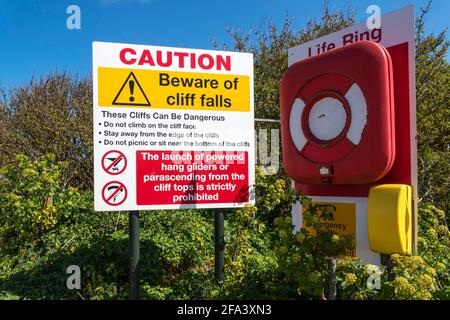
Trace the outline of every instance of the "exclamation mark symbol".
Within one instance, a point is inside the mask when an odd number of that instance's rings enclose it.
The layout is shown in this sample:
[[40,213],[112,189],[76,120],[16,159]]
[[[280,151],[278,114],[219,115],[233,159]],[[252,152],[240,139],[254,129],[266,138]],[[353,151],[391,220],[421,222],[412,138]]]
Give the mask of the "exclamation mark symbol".
[[131,80],[128,82],[131,96],[130,95],[129,101],[132,102],[136,99],[133,97],[134,91],[134,84],[135,84],[134,80]]

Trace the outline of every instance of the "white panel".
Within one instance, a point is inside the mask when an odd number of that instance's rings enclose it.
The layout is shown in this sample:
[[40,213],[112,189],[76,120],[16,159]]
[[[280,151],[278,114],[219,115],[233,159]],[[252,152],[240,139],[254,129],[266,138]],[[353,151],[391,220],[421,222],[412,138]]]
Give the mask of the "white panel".
[[319,52],[317,50],[322,48],[323,44],[329,45],[334,43],[334,48],[338,48],[356,42],[360,40],[358,36],[368,31],[370,35],[369,41],[378,42],[387,48],[401,43],[410,42],[410,59],[414,60],[414,55],[411,55],[414,51],[414,9],[412,4],[408,6],[382,15],[381,20],[381,24],[382,28],[380,33],[378,29],[370,30],[367,29],[366,20],[360,23],[330,34],[288,49],[288,67],[300,60],[313,56],[324,53],[321,49]]
[[301,228],[302,224],[302,214],[298,214],[302,212],[302,207],[300,202],[298,200],[292,207],[292,222],[294,226],[294,232],[299,232]]
[[331,97],[325,97],[314,104],[309,115],[309,119],[308,119],[311,132],[315,137],[321,140],[330,140],[338,136],[345,127],[347,116],[342,104],[339,100]]
[[301,99],[297,98],[294,103],[291,109],[289,122],[290,126],[290,131],[291,137],[297,149],[301,151],[307,142],[307,140],[302,131],[301,126],[301,116],[303,112],[305,105]]
[[347,92],[345,96],[350,106],[351,112],[351,121],[349,129],[347,133],[347,137],[354,145],[358,145],[360,142],[364,128],[367,122],[367,105],[363,93],[358,85],[355,82]]

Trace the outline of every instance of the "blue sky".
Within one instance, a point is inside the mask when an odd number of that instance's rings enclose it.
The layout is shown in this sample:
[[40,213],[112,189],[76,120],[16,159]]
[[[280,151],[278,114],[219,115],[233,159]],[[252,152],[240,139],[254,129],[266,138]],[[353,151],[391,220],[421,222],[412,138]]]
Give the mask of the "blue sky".
[[[212,49],[211,39],[216,39],[219,44],[229,41],[226,31],[226,26],[237,26],[244,31],[258,27],[262,20],[271,20],[277,25],[281,25],[286,16],[295,18],[295,26],[301,26],[307,18],[319,18],[323,7],[323,1],[267,0],[250,1],[240,0],[212,1],[204,0],[194,1],[170,0],[36,0],[0,0],[0,38],[2,42],[0,53],[0,83],[6,87],[20,85],[30,80],[33,75],[36,77],[56,70],[73,72],[81,77],[88,75],[91,70],[91,41],[126,42],[130,43]],[[329,0],[330,9],[346,8],[351,7],[359,11],[358,21],[367,16],[365,12],[368,5],[373,4],[379,5],[383,13],[403,7],[411,3],[415,3],[416,11],[427,4],[427,0]],[[438,32],[449,25],[450,0],[434,0],[432,10],[427,19],[427,32]],[[67,7],[73,3],[81,8],[81,30],[68,30],[66,26]]]

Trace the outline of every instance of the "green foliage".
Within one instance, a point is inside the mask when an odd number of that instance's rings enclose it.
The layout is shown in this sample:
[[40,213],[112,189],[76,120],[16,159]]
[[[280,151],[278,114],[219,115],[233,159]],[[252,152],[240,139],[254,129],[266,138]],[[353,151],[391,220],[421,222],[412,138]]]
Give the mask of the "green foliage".
[[[354,247],[354,239],[340,236],[326,229],[319,221],[332,219],[334,207],[314,204],[306,196],[300,199],[305,210],[304,217],[305,227],[294,233],[288,207],[300,198],[283,186],[287,183],[276,176],[258,176],[256,190],[265,195],[256,206],[226,212],[226,279],[221,285],[214,282],[213,214],[210,210],[158,211],[141,213],[141,273],[142,297],[150,299],[208,299],[225,298],[244,299],[303,298],[325,299],[328,278],[327,257],[341,256]],[[92,193],[86,192],[80,193],[72,188],[62,189],[60,179],[65,166],[54,162],[52,155],[35,161],[19,155],[16,165],[2,168],[1,192],[0,197],[7,208],[17,202],[16,206],[23,209],[15,211],[1,211],[2,224],[0,262],[0,296],[6,299],[22,298],[119,299],[128,297],[128,253],[127,214],[94,212],[92,206]],[[380,271],[381,288],[367,288],[367,282],[373,271],[371,266],[361,266],[351,260],[338,260],[338,294],[341,299],[449,299],[449,233],[443,212],[428,204],[420,209],[420,257],[392,256],[392,269]],[[66,276],[65,269],[72,264],[80,265],[82,275],[82,289],[77,291],[68,290],[65,285]],[[52,219],[42,219],[48,193],[54,196],[52,204],[55,208]],[[274,226],[266,220],[286,207],[285,213],[274,219]],[[19,218],[22,223],[14,225],[10,222]],[[21,197],[11,197],[12,190]]]
[[320,221],[332,221],[332,214],[336,209],[332,206],[320,205],[312,203],[310,198],[303,197],[301,201],[304,212],[303,216],[305,229],[303,228],[299,231],[294,233],[291,216],[282,216],[275,219],[275,223],[278,227],[279,245],[276,250],[280,262],[281,270],[286,276],[287,281],[296,286],[296,290],[299,295],[306,297],[325,299],[328,285],[328,258],[333,257],[344,256],[347,250],[354,249],[354,239],[349,236],[340,236],[334,232],[326,228]]
[[17,154],[24,154],[32,159],[36,160],[40,157],[50,153],[54,154],[57,161],[67,162],[68,165],[60,181],[65,185],[69,185],[83,190],[93,186],[92,179],[93,172],[92,167],[93,160],[92,149],[92,82],[90,78],[80,80],[68,73],[56,73],[44,76],[39,79],[32,79],[28,84],[6,91],[0,87],[0,151],[0,166],[14,163]]
[[76,189],[70,188],[62,191],[60,183],[60,177],[63,170],[68,166],[64,163],[55,164],[55,156],[50,154],[39,160],[31,160],[23,155],[18,155],[16,164],[4,167],[0,172],[2,177],[0,181],[0,243],[7,239],[16,241],[20,243],[29,242],[39,242],[44,233],[54,228],[58,221],[73,214],[77,211],[78,193]]
[[363,266],[353,261],[338,261],[337,270],[337,289],[338,299],[353,299],[357,300],[376,299],[380,296],[385,296],[386,286],[377,287],[377,282],[373,281],[379,276],[379,284],[386,284],[388,280],[387,275],[384,269],[379,269],[377,266],[370,264]]
[[[3,167],[0,188],[1,209],[0,298],[12,298],[117,299],[128,297],[128,221],[126,213],[93,212],[93,196],[91,192],[79,192],[72,188],[64,188],[61,179],[67,169],[65,165],[55,162],[53,155],[34,160],[18,155],[17,163]],[[142,297],[150,299],[184,299],[273,297],[277,289],[275,284],[277,261],[271,247],[271,229],[263,223],[266,214],[274,214],[271,210],[287,206],[286,199],[293,197],[289,189],[281,188],[282,184],[276,176],[257,177],[264,187],[269,183],[279,187],[263,190],[257,185],[258,192],[264,192],[272,202],[264,202],[263,208],[269,211],[256,214],[256,208],[250,207],[227,212],[225,224],[227,279],[221,286],[214,283],[214,253],[213,212],[209,210],[184,210],[140,212],[141,272]],[[66,289],[66,268],[73,264],[81,266],[82,288],[79,292]],[[53,207],[51,219],[47,216],[49,195]],[[9,210],[14,205],[21,210]],[[259,278],[268,280],[259,282]]]
[[286,187],[288,182],[274,175],[261,175],[257,169],[256,184],[257,203],[256,207],[247,207],[231,211],[227,214],[226,235],[226,264],[227,276],[216,297],[242,299],[273,299],[276,294],[286,295],[286,286],[280,283],[280,276],[278,272],[278,259],[272,248],[275,234],[272,223],[273,217],[280,212],[289,213],[291,204],[297,199],[291,189]]
[[431,205],[427,205],[419,209],[419,256],[404,256],[396,254],[391,256],[391,265],[389,269],[383,268],[380,272],[380,289],[368,288],[367,280],[373,273],[371,265],[363,266],[352,263],[340,263],[338,276],[340,298],[345,299],[412,299],[416,300],[443,299],[450,299],[450,237],[449,230],[446,224],[444,212]]
[[[420,201],[424,203],[430,203],[448,213],[450,212],[450,199],[449,195],[450,185],[450,112],[449,104],[450,98],[450,66],[446,59],[449,43],[445,30],[436,35],[430,34],[426,35],[424,31],[426,13],[430,10],[429,6],[423,10],[416,22],[416,80],[418,147],[418,159],[419,191]],[[450,221],[449,216],[446,221]]]
[[[362,266],[357,264],[341,263],[339,267],[338,277],[339,295],[340,299],[371,299],[394,300],[427,300],[432,299],[435,295],[437,290],[436,283],[436,272],[419,256],[405,256],[394,254],[391,258],[392,267],[379,269],[378,267],[371,265]],[[378,289],[374,284],[379,283]]]
[[442,299],[450,299],[450,232],[445,217],[445,213],[441,210],[432,205],[424,205],[419,210],[419,236],[418,240],[419,250],[419,254],[427,265],[435,270],[435,277],[437,288],[435,296]]
[[420,256],[401,256],[395,253],[391,258],[394,263],[394,266],[391,272],[395,277],[392,282],[394,289],[394,293],[393,298],[398,299],[413,299],[428,300],[432,298],[436,289],[435,282],[435,277],[436,273],[434,269],[428,266]]

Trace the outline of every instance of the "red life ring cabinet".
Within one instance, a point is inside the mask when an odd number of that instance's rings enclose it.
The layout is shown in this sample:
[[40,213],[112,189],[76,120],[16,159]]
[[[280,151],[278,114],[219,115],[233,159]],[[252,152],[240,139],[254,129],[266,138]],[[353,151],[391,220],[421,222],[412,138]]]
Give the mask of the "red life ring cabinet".
[[294,63],[286,72],[281,80],[280,93],[283,159],[285,168],[289,176],[299,183],[310,184],[332,183],[339,184],[365,184],[381,179],[391,169],[395,156],[395,139],[393,81],[391,60],[387,51],[380,45],[373,42],[363,41]]

